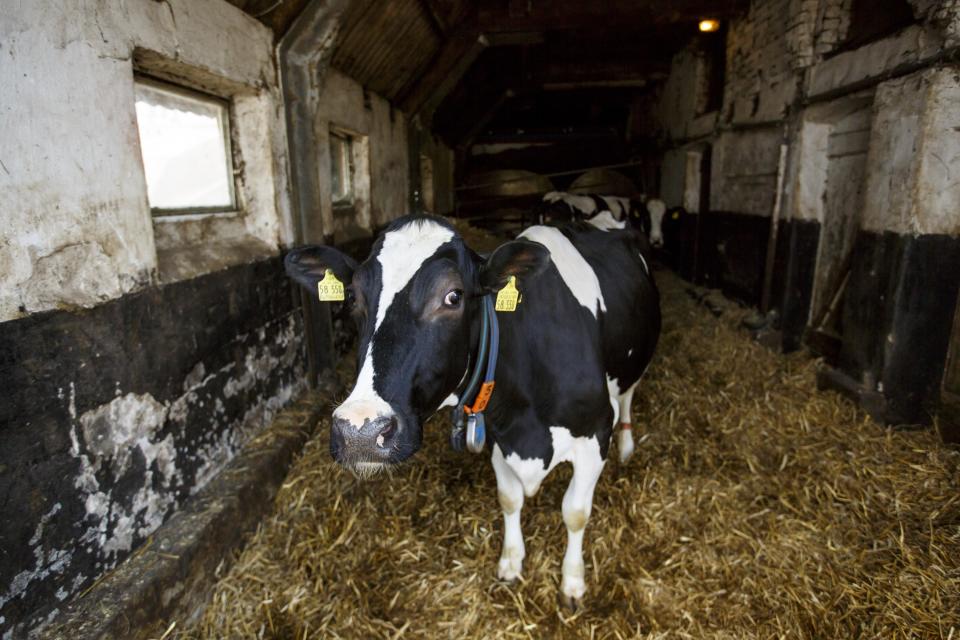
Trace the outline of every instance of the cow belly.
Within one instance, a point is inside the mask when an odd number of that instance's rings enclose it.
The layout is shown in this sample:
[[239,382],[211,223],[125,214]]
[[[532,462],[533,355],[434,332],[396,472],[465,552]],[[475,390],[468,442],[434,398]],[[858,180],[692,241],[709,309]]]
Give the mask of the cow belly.
[[561,462],[577,463],[575,461],[602,464],[603,458],[598,437],[575,437],[566,427],[554,426],[549,428],[553,452],[552,458],[548,463],[540,458],[522,458],[516,451],[504,456],[498,444],[494,446],[498,456],[502,456],[506,464],[513,472],[522,485],[526,496],[531,497],[537,493],[544,479]]

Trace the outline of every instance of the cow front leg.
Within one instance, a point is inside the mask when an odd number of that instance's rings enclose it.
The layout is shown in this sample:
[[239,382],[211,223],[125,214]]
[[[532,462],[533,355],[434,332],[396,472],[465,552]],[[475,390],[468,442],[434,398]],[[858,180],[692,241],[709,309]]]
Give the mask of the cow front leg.
[[499,447],[493,446],[492,462],[496,477],[498,492],[498,500],[503,513],[504,527],[504,539],[501,557],[498,564],[498,578],[507,581],[514,581],[520,577],[525,553],[525,547],[522,534],[520,517],[524,499],[523,485],[515,473],[507,464]]
[[567,529],[568,541],[562,567],[561,602],[572,609],[577,608],[586,590],[585,583],[585,569],[582,554],[582,550],[585,527],[591,514],[594,489],[605,463],[600,453],[599,441],[591,439],[577,447],[572,459],[573,467],[573,476],[563,499],[562,507],[563,519]]

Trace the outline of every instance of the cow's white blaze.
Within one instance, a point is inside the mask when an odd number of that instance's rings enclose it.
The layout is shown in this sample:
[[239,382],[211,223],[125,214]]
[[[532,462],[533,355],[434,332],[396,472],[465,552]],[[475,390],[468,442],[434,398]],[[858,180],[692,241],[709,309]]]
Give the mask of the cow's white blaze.
[[590,224],[601,230],[607,231],[616,229],[621,230],[625,228],[626,222],[617,220],[610,211],[602,211],[586,221]]
[[652,245],[657,247],[662,246],[663,242],[662,227],[662,221],[666,211],[666,205],[662,200],[656,199],[649,199],[646,204],[647,210],[650,216],[651,225],[649,239]]
[[606,311],[606,307],[596,274],[587,262],[570,241],[556,228],[540,226],[535,226],[527,229],[518,236],[545,245],[564,282],[577,301],[596,317],[599,311]]
[[382,246],[376,258],[381,265],[382,277],[382,286],[378,303],[374,334],[382,323],[397,293],[405,287],[425,262],[429,258],[444,244],[453,239],[454,231],[430,220],[420,220],[406,225],[384,235]]
[[370,340],[356,383],[350,395],[333,413],[335,419],[345,420],[356,428],[360,430],[366,420],[373,420],[379,417],[392,415],[393,411],[389,404],[377,393],[373,385],[374,377],[374,368],[372,356],[372,349],[373,339]]
[[389,404],[376,391],[374,384],[377,373],[374,368],[373,355],[374,346],[377,342],[377,334],[395,297],[410,281],[427,260],[444,244],[453,238],[454,231],[429,220],[421,220],[409,223],[385,234],[377,259],[381,266],[381,286],[374,329],[368,344],[356,383],[348,398],[334,412],[334,418],[346,420],[356,428],[361,429],[365,421],[395,414]]

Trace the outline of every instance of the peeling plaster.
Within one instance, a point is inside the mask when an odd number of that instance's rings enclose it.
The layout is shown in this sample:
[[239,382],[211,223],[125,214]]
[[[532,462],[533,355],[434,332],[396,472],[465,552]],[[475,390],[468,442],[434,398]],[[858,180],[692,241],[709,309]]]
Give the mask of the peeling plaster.
[[[233,361],[209,373],[205,362],[197,362],[182,381],[183,394],[163,403],[151,394],[122,390],[118,381],[117,396],[105,404],[78,413],[76,384],[60,388],[56,396],[71,420],[69,454],[79,462],[78,474],[71,480],[83,514],[72,544],[56,549],[46,537],[47,524],[72,512],[58,501],[45,513],[28,542],[34,557],[32,565],[15,576],[11,583],[0,587],[0,609],[16,598],[27,598],[34,586],[53,584],[51,605],[68,600],[95,577],[69,571],[77,554],[96,556],[97,576],[111,569],[167,519],[183,499],[203,488],[246,443],[270,423],[278,411],[303,390],[304,379],[298,315],[289,313],[233,340],[238,344],[249,344],[241,361]],[[32,623],[43,625],[55,615],[55,611],[43,610]],[[19,625],[7,632],[0,620],[0,633],[19,633],[26,628]],[[196,419],[211,421],[201,430],[196,429]]]
[[[71,431],[71,454],[81,460],[81,473],[75,481],[75,487],[83,494],[88,519],[96,524],[81,537],[83,541],[95,540],[106,556],[131,550],[135,535],[143,537],[157,528],[176,501],[176,494],[153,488],[154,465],[162,477],[162,489],[169,489],[178,475],[176,467],[176,451],[171,433],[161,438],[160,431],[166,419],[168,409],[149,394],[140,395],[129,393],[80,416],[79,425],[84,445],[81,450],[77,428]],[[127,508],[111,499],[112,489],[102,490],[99,479],[107,469],[114,483],[130,475],[132,463],[140,456],[146,469],[142,476],[142,484]]]

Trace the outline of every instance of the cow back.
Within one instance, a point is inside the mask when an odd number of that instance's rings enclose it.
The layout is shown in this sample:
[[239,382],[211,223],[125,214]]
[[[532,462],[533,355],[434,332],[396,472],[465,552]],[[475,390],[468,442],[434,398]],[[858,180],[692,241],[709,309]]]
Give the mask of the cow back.
[[659,296],[647,258],[645,238],[633,230],[613,231],[599,231],[587,225],[567,225],[564,232],[595,272],[599,281],[606,308],[598,317],[604,365],[609,376],[618,381],[621,390],[625,390],[640,378],[652,358],[661,331],[661,318]]

